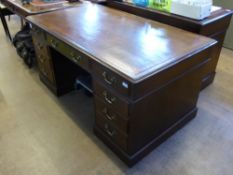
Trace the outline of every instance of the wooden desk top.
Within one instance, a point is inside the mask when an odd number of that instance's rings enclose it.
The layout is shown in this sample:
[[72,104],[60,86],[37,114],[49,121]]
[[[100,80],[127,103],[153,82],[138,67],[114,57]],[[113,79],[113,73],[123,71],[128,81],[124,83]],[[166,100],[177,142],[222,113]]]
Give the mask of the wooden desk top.
[[126,13],[99,5],[87,2],[81,4],[76,7],[39,15],[27,17],[28,20],[48,32],[53,34],[58,38],[74,47],[83,51],[97,61],[123,76],[130,81],[135,82],[141,81],[146,78],[156,73],[185,59],[187,56],[199,51],[216,43],[214,40],[178,29],[164,24],[149,20]]
[[[78,4],[80,2],[72,3],[66,2],[55,5],[49,4],[51,5],[45,6],[35,6],[28,4],[22,4],[21,0],[1,0],[1,1],[4,5],[15,13],[21,16],[25,16],[34,15],[42,13],[44,13],[57,10],[66,8],[71,7],[72,7]],[[20,11],[16,10],[16,8],[20,9]]]

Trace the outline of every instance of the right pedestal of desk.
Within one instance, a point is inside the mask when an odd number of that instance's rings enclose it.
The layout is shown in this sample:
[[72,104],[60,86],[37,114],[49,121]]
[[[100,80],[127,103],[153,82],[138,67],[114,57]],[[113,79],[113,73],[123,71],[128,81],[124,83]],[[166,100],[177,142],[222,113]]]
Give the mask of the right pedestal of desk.
[[184,125],[193,118],[194,118],[197,112],[196,106],[201,85],[201,78],[206,67],[209,63],[211,54],[215,48],[214,46],[194,54],[178,64],[172,66],[140,82],[133,83],[126,80],[117,74],[111,71],[105,67],[97,63],[92,64],[95,111],[95,121],[94,130],[95,134],[119,156],[128,166],[132,166]]

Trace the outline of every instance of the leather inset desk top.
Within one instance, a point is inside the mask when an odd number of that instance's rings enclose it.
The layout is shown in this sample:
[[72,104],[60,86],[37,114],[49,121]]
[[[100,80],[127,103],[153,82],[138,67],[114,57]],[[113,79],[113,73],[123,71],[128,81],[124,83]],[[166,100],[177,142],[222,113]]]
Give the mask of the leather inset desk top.
[[96,4],[88,3],[83,3],[75,7],[44,14],[28,17],[27,19],[34,24],[40,27],[46,31],[53,34],[60,39],[78,49],[80,49],[102,64],[107,66],[114,71],[120,74],[132,82],[138,82],[143,80],[149,76],[166,68],[182,60],[185,56],[201,50],[215,43],[215,41],[211,39],[188,32],[179,29],[157,22],[132,15]]

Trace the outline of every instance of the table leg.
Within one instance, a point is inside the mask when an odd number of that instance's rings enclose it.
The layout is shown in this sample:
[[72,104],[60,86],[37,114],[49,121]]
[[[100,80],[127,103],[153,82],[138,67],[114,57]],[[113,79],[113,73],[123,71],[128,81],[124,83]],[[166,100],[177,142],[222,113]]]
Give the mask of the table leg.
[[20,17],[21,27],[22,30],[24,26],[24,22],[22,17]]
[[11,34],[10,34],[8,26],[4,16],[1,11],[0,9],[0,16],[3,27],[5,32],[7,36],[10,40],[11,41],[12,41]]

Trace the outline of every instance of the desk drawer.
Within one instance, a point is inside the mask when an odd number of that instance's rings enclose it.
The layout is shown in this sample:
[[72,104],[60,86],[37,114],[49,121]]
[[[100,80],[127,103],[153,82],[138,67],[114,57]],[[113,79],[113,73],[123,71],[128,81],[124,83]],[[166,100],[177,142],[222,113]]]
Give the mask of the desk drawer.
[[83,68],[85,70],[89,72],[89,58],[85,55],[76,49],[69,46],[65,43],[54,37],[48,34],[47,35],[47,41],[50,46],[68,58],[76,64]]
[[99,119],[103,118],[107,120],[111,123],[117,128],[123,132],[127,134],[128,132],[128,119],[127,121],[126,116],[122,117],[119,115],[112,109],[111,108],[106,106],[104,102],[103,102],[97,97],[95,97],[95,106],[96,120],[101,120]]
[[130,92],[131,86],[130,82],[125,79],[114,72],[106,68],[98,63],[93,63],[92,66],[93,75],[97,77],[103,83],[111,88],[115,89],[117,92],[125,96],[130,96]]
[[107,108],[108,107],[109,107],[115,111],[117,111],[119,115],[126,116],[128,116],[128,105],[129,105],[127,101],[118,95],[114,93],[105,87],[95,80],[93,80],[94,92],[95,96],[96,96],[102,101],[103,101]]
[[49,71],[48,67],[45,65],[41,66],[39,63],[39,70],[42,75],[43,73],[43,77],[44,75],[52,84],[54,82],[53,73],[52,75],[51,71]]
[[52,63],[50,57],[50,56],[45,40],[43,31],[34,27],[33,28],[32,33],[33,39],[33,41],[37,58],[37,61],[40,72],[42,74],[52,83],[56,82],[55,81],[55,77],[54,76]]
[[50,59],[45,56],[41,55],[39,55],[38,57],[37,55],[37,60],[40,72],[46,77],[48,78],[48,79],[51,83],[55,83],[55,79],[53,71],[53,67]]
[[127,136],[122,133],[118,130],[106,120],[104,119],[100,119],[95,121],[96,122],[96,126],[101,130],[103,131],[104,135],[110,139],[116,144],[122,148],[122,149],[127,150]]

